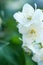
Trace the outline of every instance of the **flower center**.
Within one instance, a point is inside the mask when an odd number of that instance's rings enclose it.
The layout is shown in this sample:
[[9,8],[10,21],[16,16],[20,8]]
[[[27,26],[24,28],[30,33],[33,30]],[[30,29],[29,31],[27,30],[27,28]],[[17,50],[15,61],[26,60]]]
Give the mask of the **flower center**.
[[43,60],[43,56],[42,55],[41,60]]
[[32,20],[32,16],[30,16],[27,18],[30,22]]
[[43,48],[43,45],[40,43],[39,42],[39,47],[42,48]]
[[30,32],[31,34],[35,34],[36,32],[35,28],[34,30],[33,28]]

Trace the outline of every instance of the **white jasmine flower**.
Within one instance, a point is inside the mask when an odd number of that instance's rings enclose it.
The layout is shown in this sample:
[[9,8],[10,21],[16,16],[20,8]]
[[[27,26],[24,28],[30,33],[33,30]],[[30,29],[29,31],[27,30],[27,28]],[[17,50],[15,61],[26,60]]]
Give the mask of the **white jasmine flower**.
[[[43,19],[42,10],[38,9],[34,10],[34,8],[30,5],[27,3],[23,6],[23,8],[22,12],[18,12],[14,14],[14,18],[16,19],[19,24],[17,26],[19,30],[19,31],[21,34],[25,34],[28,30],[29,26],[33,23],[38,23],[43,21]],[[36,8],[36,5],[35,6]]]
[[34,8],[30,5],[27,3],[23,6],[23,8],[22,12],[18,12],[14,14],[14,17],[17,21],[18,22],[23,25],[26,26],[28,26],[34,22],[40,22],[41,21],[42,22],[41,18],[42,12],[42,10],[38,9],[34,10]]
[[43,44],[43,28],[42,23],[38,23],[36,24],[35,22],[33,25],[32,23],[28,29],[28,30],[25,34],[24,33],[22,37],[23,39],[23,47],[29,48],[35,53],[41,48],[40,44],[40,42],[42,46]]
[[32,60],[38,63],[38,65],[43,65],[43,48],[41,49],[37,52],[37,53],[33,55]]
[[37,8],[36,3],[35,6],[36,7],[35,10],[32,6],[27,3],[23,6],[23,8],[22,12],[18,12],[14,14],[14,17],[18,23],[17,28],[18,26],[19,31],[22,35],[23,45],[22,45],[26,52],[27,50],[27,53],[29,49],[31,49],[33,53],[37,53],[43,46],[43,14],[41,9],[36,9]]

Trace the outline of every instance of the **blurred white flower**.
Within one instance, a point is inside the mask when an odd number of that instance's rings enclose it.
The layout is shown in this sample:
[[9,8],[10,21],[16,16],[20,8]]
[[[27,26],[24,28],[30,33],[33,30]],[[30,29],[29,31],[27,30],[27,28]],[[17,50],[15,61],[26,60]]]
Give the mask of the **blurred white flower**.
[[0,16],[0,28],[2,23],[2,18]]
[[[14,17],[17,21],[19,24],[17,26],[18,27],[19,31],[22,34],[22,37],[23,37],[23,46],[26,47],[25,49],[30,48],[33,52],[36,53],[36,51],[40,49],[40,45],[38,43],[41,43],[41,45],[43,45],[43,14],[41,9],[37,9],[35,8],[35,11],[34,8],[30,5],[27,2],[23,7],[23,9],[22,12],[18,12],[14,14]],[[35,3],[35,7],[37,7]],[[32,43],[34,42],[35,44]],[[35,41],[35,42],[34,41]],[[36,44],[37,43],[37,44]],[[37,48],[37,49],[36,49]],[[26,51],[27,51],[27,50]]]
[[22,12],[18,12],[14,14],[14,17],[17,21],[18,22],[23,25],[26,26],[28,26],[34,22],[40,22],[41,21],[42,22],[41,16],[42,14],[42,10],[38,9],[34,10],[34,8],[30,5],[27,3],[23,6],[23,8]]
[[41,49],[37,52],[37,53],[33,55],[32,60],[38,63],[38,65],[43,65],[43,48]]
[[[43,44],[43,27],[42,23],[33,23],[35,24],[31,24],[30,27],[26,28],[29,30],[27,32],[27,29],[25,35],[24,33],[22,37],[23,39],[23,45],[22,46],[26,49],[27,48],[30,48],[35,54],[40,48],[40,44],[39,44],[40,42],[42,46]],[[24,32],[25,32],[25,31],[24,30]],[[26,51],[27,51],[28,50],[26,50]],[[26,47],[26,48],[25,48],[25,47]]]
[[14,14],[14,18],[16,19],[19,24],[17,26],[19,30],[19,31],[21,34],[25,34],[28,30],[30,27],[29,26],[33,23],[38,23],[43,21],[43,17],[42,10],[38,9],[34,10],[34,9],[31,5],[27,4],[26,3],[23,7],[23,8],[22,12],[18,12]]
[[[22,12],[18,12],[14,14],[14,17],[18,23],[17,28],[18,26],[19,31],[22,35],[22,39],[23,43],[22,47],[24,48],[26,52],[29,52],[29,48],[33,53],[34,54],[36,55],[33,55],[32,59],[36,62],[38,62],[39,65],[43,65],[42,62],[43,64],[43,50],[42,52],[43,48],[42,50],[43,46],[43,13],[41,9],[37,9],[37,5],[35,3],[35,9],[30,5],[27,3],[23,6],[23,8]],[[40,52],[41,52],[41,53],[40,54]]]

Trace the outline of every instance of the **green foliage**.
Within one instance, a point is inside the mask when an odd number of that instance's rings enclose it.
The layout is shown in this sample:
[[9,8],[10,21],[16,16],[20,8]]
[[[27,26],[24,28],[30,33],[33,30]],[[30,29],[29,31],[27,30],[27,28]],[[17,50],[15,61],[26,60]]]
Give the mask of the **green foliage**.
[[24,57],[25,59],[23,50],[21,47],[22,46],[18,46],[20,45],[9,43],[7,46],[7,42],[3,47],[3,44],[1,48],[0,46],[0,65],[25,65],[25,60]]
[[[2,29],[0,35],[0,41],[5,41],[3,42],[0,42],[0,44],[1,44],[0,46],[0,65],[36,65],[38,64],[32,61],[32,56],[25,53],[24,52],[22,48],[22,41],[18,38],[22,38],[22,35],[18,32],[17,23],[13,18],[14,17],[10,17],[9,19],[8,17],[8,20],[3,22],[2,27]],[[6,43],[7,42],[9,42],[9,44]],[[5,43],[3,45],[2,43]]]
[[37,63],[33,62],[32,59],[32,55],[25,54],[26,61],[26,65],[37,65]]

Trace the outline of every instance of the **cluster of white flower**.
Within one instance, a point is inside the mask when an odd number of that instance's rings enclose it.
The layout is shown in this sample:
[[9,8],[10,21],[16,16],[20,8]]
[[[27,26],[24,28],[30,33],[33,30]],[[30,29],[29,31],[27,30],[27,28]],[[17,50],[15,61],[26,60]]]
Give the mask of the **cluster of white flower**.
[[27,3],[23,6],[23,8],[22,12],[18,12],[14,14],[14,17],[18,23],[17,28],[18,26],[19,31],[22,35],[22,37],[23,45],[22,45],[26,52],[28,52],[28,49],[31,49],[33,53],[33,55],[32,59],[36,62],[39,64],[37,65],[43,65],[43,13],[41,9],[37,9],[37,6],[35,9],[30,5]]

